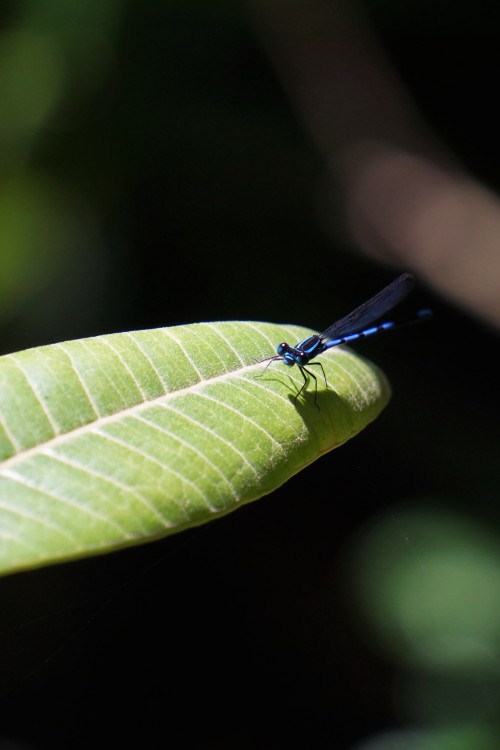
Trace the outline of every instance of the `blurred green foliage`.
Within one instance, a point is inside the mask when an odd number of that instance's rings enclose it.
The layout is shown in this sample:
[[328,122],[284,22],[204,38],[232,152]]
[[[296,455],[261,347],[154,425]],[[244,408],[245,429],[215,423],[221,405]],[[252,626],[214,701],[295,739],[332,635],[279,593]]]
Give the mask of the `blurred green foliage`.
[[[457,725],[457,737],[470,726],[481,726],[498,741],[498,705],[500,698],[500,671],[497,656],[500,645],[500,548],[498,532],[455,512],[439,511],[440,502],[437,497],[430,506],[427,498],[410,507],[400,508],[396,517],[380,519],[360,534],[351,562],[356,600],[364,622],[370,629],[373,640],[392,662],[398,665],[397,689],[394,700],[402,713],[423,724]],[[458,730],[463,723],[465,730]]]
[[377,630],[379,636],[394,658],[406,665],[425,670],[450,671],[455,675],[471,673],[493,674],[500,684],[500,671],[495,656],[500,646],[500,602],[497,597],[500,586],[500,541],[497,534],[455,514],[445,515],[438,511],[439,503],[430,508],[426,506],[398,512],[398,526],[405,531],[399,538],[394,533],[394,519],[388,519],[374,527],[363,537],[355,564],[357,572],[356,581],[365,613]]
[[[294,265],[313,226],[310,192],[315,166],[286,108],[276,79],[259,59],[255,65],[256,41],[240,9],[226,2],[210,8],[198,3],[130,3],[115,1],[70,4],[25,2],[12,7],[0,35],[0,191],[4,223],[0,228],[0,288],[5,291],[0,314],[5,349],[125,328],[223,318],[254,317],[274,319],[288,291],[275,283],[284,259]],[[243,301],[237,284],[226,284],[227,273],[234,278],[243,259],[251,255],[254,262],[246,265],[247,283],[261,292]],[[189,279],[189,293],[169,289],[162,280]],[[283,238],[283,221],[292,224]],[[27,227],[21,210],[30,214]],[[269,273],[260,272],[264,260]]]
[[444,729],[411,729],[389,732],[356,746],[353,750],[471,750],[495,750],[498,746],[498,734],[484,726],[471,724],[464,724],[463,726],[451,727]]
[[[97,262],[92,273],[87,273],[89,255],[95,261],[99,240],[95,233],[100,205],[87,202],[78,180],[72,179],[72,163],[66,160],[62,167],[51,154],[51,149],[58,140],[73,139],[81,126],[74,117],[106,79],[112,59],[121,3],[108,1],[103,3],[24,2],[13,6],[0,36],[0,325],[12,327],[19,318],[22,328],[36,328],[35,336],[49,338],[72,327],[61,323],[66,317],[74,323],[80,318],[78,298],[66,292],[78,284],[84,290],[86,318],[93,305],[92,292],[99,288],[101,263]],[[80,160],[74,143],[74,161]]]

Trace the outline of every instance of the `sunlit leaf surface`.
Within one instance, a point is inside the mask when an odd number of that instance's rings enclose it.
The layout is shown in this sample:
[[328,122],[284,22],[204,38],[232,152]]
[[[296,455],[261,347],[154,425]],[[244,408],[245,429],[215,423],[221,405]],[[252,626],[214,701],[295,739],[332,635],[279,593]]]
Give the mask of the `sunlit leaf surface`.
[[273,355],[278,341],[294,343],[312,332],[302,328],[249,322],[223,322],[116,334],[40,347],[0,358],[0,572],[4,573],[144,542],[205,522],[267,494],[324,453],[345,442],[372,421],[386,404],[390,393],[381,371],[341,346],[321,356],[329,388],[318,375],[318,409],[314,403],[314,382],[298,399],[294,398],[303,381],[300,371],[273,361],[268,368],[259,360]]

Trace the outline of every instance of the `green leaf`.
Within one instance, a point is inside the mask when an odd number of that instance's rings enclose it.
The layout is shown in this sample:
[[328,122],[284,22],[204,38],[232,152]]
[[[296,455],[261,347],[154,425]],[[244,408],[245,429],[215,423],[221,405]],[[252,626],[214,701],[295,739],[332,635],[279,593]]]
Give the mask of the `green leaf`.
[[312,333],[305,328],[248,322],[223,322],[191,325],[102,336],[36,348],[0,358],[0,574],[133,545],[201,524],[269,493],[313,461],[359,432],[378,415],[389,399],[389,388],[381,371],[341,346],[321,355],[329,388],[318,374],[318,410],[314,404],[314,382],[296,400],[295,396],[303,382],[300,370],[273,361],[267,368],[260,360],[273,355],[278,341],[296,342]]

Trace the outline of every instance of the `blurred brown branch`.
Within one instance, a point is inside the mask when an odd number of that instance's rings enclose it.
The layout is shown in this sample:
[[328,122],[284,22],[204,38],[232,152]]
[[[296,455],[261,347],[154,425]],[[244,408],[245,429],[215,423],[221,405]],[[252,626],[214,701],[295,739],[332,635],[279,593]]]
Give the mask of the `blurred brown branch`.
[[466,172],[432,135],[380,46],[360,8],[353,2],[310,0],[249,0],[249,6],[259,32],[303,120],[322,153],[341,192],[345,227],[351,239],[369,255],[415,272],[437,290],[496,326],[500,326],[500,203],[498,197]]

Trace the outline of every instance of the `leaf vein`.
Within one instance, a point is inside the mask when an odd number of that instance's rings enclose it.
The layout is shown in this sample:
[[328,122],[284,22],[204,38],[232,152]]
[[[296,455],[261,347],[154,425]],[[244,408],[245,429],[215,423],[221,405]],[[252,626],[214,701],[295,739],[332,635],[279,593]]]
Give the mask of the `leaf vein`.
[[154,422],[145,418],[144,416],[135,415],[134,419],[148,425],[150,427],[174,440],[181,445],[187,448],[204,461],[213,471],[219,475],[229,488],[234,498],[237,500],[238,496],[232,484],[217,465],[210,461],[206,455],[182,438]]
[[[30,481],[24,476],[18,472],[9,469],[4,472],[4,475],[35,492],[42,494],[44,496],[52,499],[59,503],[62,503],[79,511],[85,515],[107,522],[116,527],[126,537],[130,536],[126,530],[105,515],[92,511],[89,507],[76,502],[68,498],[49,491]],[[52,456],[48,459],[55,461],[59,461],[58,457]],[[18,512],[21,516],[23,514],[13,508],[13,512]],[[54,525],[54,528],[58,529],[60,528]],[[62,530],[61,534],[66,534]],[[3,507],[9,507],[8,505]],[[35,515],[33,518],[37,518]]]
[[157,511],[159,510],[153,505],[139,492],[135,490],[130,486],[119,482],[115,476],[111,477],[88,467],[51,449],[47,449],[44,453],[49,456],[70,467],[83,472],[101,481],[111,485],[128,494],[136,498],[139,502],[156,516],[167,529],[173,525]]
[[[228,380],[242,375],[247,371],[254,371],[258,365],[252,364],[238,371],[231,371],[215,377],[208,381],[198,382],[176,391],[159,396],[146,402],[142,402],[120,410],[111,414],[100,416],[94,408],[96,415],[96,420],[74,428],[70,432],[60,434],[54,438],[38,445],[20,451],[15,455],[5,459],[0,465],[0,472],[4,468],[27,459],[33,455],[39,455],[45,447],[49,448],[74,439],[83,434],[97,432],[101,426],[114,423],[118,423],[127,416],[132,416],[155,405],[163,407],[182,398],[186,394],[201,391],[208,385]],[[203,427],[197,420],[192,421]],[[78,373],[75,367],[75,372]]]
[[147,401],[147,396],[142,387],[140,383],[126,361],[123,357],[110,342],[110,341],[103,337],[102,343],[110,349],[116,357],[126,371],[127,371],[135,385],[138,391],[141,396],[143,401]]
[[85,394],[89,403],[97,418],[101,418],[101,415],[96,403],[86,383],[82,377],[70,352],[65,348],[64,343],[53,344],[54,346],[61,350],[65,354],[69,361],[73,371]]
[[141,353],[147,361],[151,368],[155,374],[161,386],[164,393],[166,393],[164,380],[159,370],[156,366],[148,352],[144,348],[136,336],[134,336],[134,332],[128,332],[123,334],[123,336],[127,336],[133,343]]
[[[211,510],[215,510],[211,505],[206,496],[195,483],[175,470],[171,466],[161,462],[153,456],[137,448],[137,446],[123,439],[110,434],[101,429],[96,429],[95,432],[104,438],[121,446],[133,452],[147,460],[162,468],[162,470],[175,476],[182,482],[192,487],[195,491],[203,500]],[[172,497],[172,501],[184,512],[185,519],[187,520],[189,516],[185,513],[185,509],[183,502]]]
[[[183,353],[185,357],[190,364],[193,369],[196,373],[199,379],[199,381],[203,381],[204,379],[201,372],[194,362],[192,357],[190,356],[186,347],[181,344],[176,336],[172,334],[170,329],[167,336],[172,339],[177,345]],[[167,334],[163,328],[163,332],[166,336]]]
[[273,435],[266,430],[257,422],[234,407],[222,401],[211,396],[204,391],[196,394],[200,398],[208,400],[216,404],[220,407],[224,407],[231,412],[236,414],[246,422],[250,424],[260,432],[278,449],[280,453],[285,454],[285,448],[275,439]]
[[[244,362],[241,357],[239,353],[236,349],[223,334],[220,330],[208,322],[207,324],[205,324],[207,328],[213,331],[216,336],[223,340],[229,349],[235,354],[236,358],[240,364],[240,366],[244,366]],[[204,338],[204,342],[214,353],[221,362],[223,362],[223,358],[222,358],[218,349],[211,344],[209,339]],[[190,333],[195,335],[198,338],[203,338],[197,331],[192,329]]]
[[44,401],[40,395],[36,386],[32,381],[22,366],[18,361],[15,354],[10,354],[9,358],[21,373],[31,389],[36,398],[38,403],[48,422],[55,436],[59,434],[60,430],[58,425],[53,418],[48,409]]
[[[7,503],[3,502],[0,507],[20,517],[28,520],[37,522],[44,527],[52,529],[80,548],[80,544],[76,537],[56,524],[49,522],[45,515],[41,517],[34,513],[29,512],[16,506],[12,506]],[[26,480],[26,478],[13,471],[8,471],[5,476],[17,483],[27,487],[31,490],[53,499],[59,502],[66,502],[64,499],[47,492]]]
[[175,408],[171,403],[160,403],[159,406],[164,409],[170,411],[196,426],[196,428],[200,429],[208,433],[210,436],[219,440],[233,452],[252,470],[256,477],[260,479],[260,474],[244,454],[240,451],[229,441],[206,425],[190,416],[180,410]]

